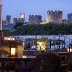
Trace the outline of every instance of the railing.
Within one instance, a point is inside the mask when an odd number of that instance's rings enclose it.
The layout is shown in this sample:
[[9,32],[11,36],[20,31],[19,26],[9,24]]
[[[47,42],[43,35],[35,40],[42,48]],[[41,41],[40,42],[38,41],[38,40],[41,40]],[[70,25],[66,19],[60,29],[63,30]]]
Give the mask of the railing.
[[7,72],[11,71],[15,71],[18,67],[23,66],[24,66],[29,63],[29,62],[33,60],[32,58],[24,58],[26,59],[20,58],[0,58],[0,72],[4,72],[7,71]]
[[[27,69],[27,67],[30,63],[33,59],[34,61],[34,58],[0,58],[0,72],[5,72],[5,71],[9,72],[12,71],[16,71],[18,69],[16,68],[22,67],[26,67]],[[68,70],[69,65],[68,67],[68,63],[64,62],[66,61],[66,57],[68,57],[69,53],[58,53],[61,59],[61,66],[62,72],[67,72],[65,71]],[[66,69],[66,70],[65,70],[65,69]]]

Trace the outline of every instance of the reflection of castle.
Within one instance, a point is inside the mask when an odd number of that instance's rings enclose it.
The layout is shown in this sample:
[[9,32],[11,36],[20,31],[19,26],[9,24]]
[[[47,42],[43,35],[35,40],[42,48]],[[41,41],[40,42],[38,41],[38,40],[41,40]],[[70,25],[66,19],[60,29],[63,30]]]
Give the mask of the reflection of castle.
[[49,22],[54,23],[62,23],[62,11],[53,11],[55,12],[51,11],[48,10],[47,12],[46,19],[46,23],[51,23]]

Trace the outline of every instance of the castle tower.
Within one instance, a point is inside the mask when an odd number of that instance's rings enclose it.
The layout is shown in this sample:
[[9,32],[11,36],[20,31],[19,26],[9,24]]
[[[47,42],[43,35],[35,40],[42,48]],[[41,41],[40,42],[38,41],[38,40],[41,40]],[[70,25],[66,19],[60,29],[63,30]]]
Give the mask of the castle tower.
[[29,15],[29,23],[32,24],[40,24],[40,23],[42,20],[42,16],[40,15]]
[[23,23],[24,23],[25,19],[25,14],[24,13],[20,13],[20,22]]
[[0,30],[2,30],[2,0],[0,0]]
[[52,11],[48,10],[46,16],[46,23],[55,23],[59,24],[62,23],[62,15],[63,15],[62,11],[59,11],[55,10],[57,11]]

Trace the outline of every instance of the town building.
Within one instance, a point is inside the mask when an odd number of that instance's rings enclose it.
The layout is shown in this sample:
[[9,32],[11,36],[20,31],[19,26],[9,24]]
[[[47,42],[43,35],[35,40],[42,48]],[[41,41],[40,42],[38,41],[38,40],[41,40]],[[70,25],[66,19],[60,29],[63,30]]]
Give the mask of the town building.
[[55,10],[57,11],[52,11],[48,10],[46,16],[46,23],[62,23],[62,14],[63,16],[62,11],[59,11]]
[[72,13],[69,13],[68,16],[68,23],[72,23]]
[[42,16],[40,15],[29,15],[29,23],[32,24],[40,24],[40,23],[42,20]]
[[22,58],[23,56],[23,46],[22,41],[16,41],[15,38],[14,38],[10,36],[8,37],[9,36],[5,37],[7,36],[0,38],[0,58]]

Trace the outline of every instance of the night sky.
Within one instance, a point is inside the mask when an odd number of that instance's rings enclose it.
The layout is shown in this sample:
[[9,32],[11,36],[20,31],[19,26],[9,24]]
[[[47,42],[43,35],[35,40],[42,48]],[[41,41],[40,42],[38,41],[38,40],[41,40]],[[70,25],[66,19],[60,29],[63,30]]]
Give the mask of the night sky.
[[72,13],[72,0],[3,0],[2,5],[3,5],[2,14],[2,19],[5,19],[6,15],[10,15],[13,17],[11,18],[18,17],[19,17],[19,15],[22,11],[22,13],[26,13],[25,14],[26,19],[24,20],[28,21],[28,16],[33,14],[33,15],[37,14],[38,15],[42,15],[42,19],[45,20],[46,18],[46,11],[49,10],[62,10],[63,12],[63,18],[67,18],[67,14],[70,13]]

